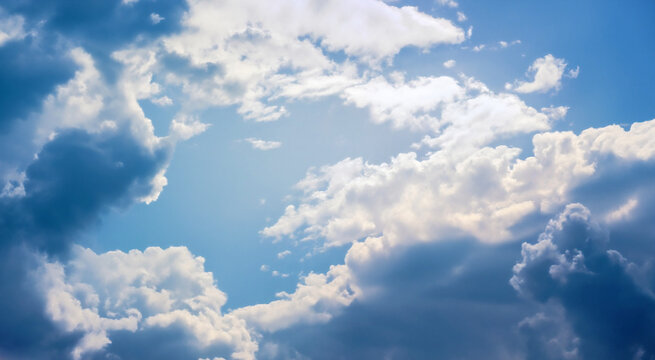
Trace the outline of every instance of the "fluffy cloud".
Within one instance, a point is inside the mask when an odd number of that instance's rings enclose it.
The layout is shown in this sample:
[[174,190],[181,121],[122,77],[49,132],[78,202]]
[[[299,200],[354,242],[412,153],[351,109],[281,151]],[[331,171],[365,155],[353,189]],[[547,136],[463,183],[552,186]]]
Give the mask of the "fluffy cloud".
[[[252,359],[258,346],[251,337],[243,321],[231,315],[222,315],[221,308],[226,302],[226,295],[217,288],[212,274],[204,271],[204,258],[194,256],[184,247],[163,249],[159,248],[149,248],[144,251],[133,250],[128,253],[119,251],[97,254],[90,250],[76,247],[69,262],[65,266],[60,263],[45,262],[37,275],[46,305],[46,312],[61,329],[68,332],[79,331],[84,335],[72,352],[74,360],[101,351],[107,356],[118,356],[124,359],[149,358],[147,349],[137,356],[124,347],[124,338],[120,333],[131,332],[133,338],[161,337],[163,342],[167,332],[179,333],[182,340],[175,344],[169,355],[158,354],[157,358],[174,358],[184,353],[184,358],[222,355],[237,359]],[[156,355],[158,350],[151,350],[150,355]]]
[[352,302],[358,294],[358,290],[351,279],[349,269],[344,265],[332,266],[326,274],[311,273],[304,278],[303,282],[299,284],[293,293],[282,292],[277,294],[280,299],[264,304],[248,306],[234,310],[231,314],[246,321],[250,325],[261,331],[272,332],[299,324],[324,323],[328,321],[337,313]]
[[[183,32],[162,39],[160,53],[162,58],[174,56],[185,60],[181,66],[191,72],[206,71],[207,75],[200,78],[180,74],[179,65],[161,72],[168,84],[179,86],[187,96],[185,102],[192,107],[238,104],[240,115],[260,122],[276,120],[288,113],[284,107],[275,101],[281,98],[312,98],[334,94],[361,81],[356,64],[378,68],[381,61],[392,59],[404,46],[427,48],[435,44],[458,43],[464,40],[464,32],[447,20],[434,18],[413,7],[396,7],[377,0],[368,0],[354,4],[343,0],[303,3],[281,0],[265,4],[251,1],[227,1],[219,3],[199,0],[189,2],[189,9],[183,24]],[[326,53],[344,51],[349,58],[339,63],[330,59]]]
[[415,153],[400,154],[387,163],[377,165],[366,163],[361,159],[348,159],[309,173],[297,186],[304,194],[300,205],[290,205],[276,223],[262,230],[262,234],[273,237],[290,236],[300,233],[303,239],[325,239],[325,246],[338,246],[366,238],[365,242],[357,243],[349,254],[353,259],[369,257],[371,251],[382,251],[399,242],[425,241],[458,231],[470,234],[486,242],[497,242],[511,238],[510,228],[527,215],[536,212],[550,213],[570,198],[570,192],[584,181],[590,179],[603,164],[597,161],[611,155],[629,161],[651,159],[655,153],[651,139],[655,126],[655,121],[634,124],[628,132],[617,126],[585,130],[579,136],[567,131],[536,134],[533,139],[533,156],[519,159],[520,149],[503,146],[482,148],[473,152],[461,154],[445,150],[437,151],[420,160]]
[[506,84],[506,89],[515,91],[521,93],[546,92],[552,89],[557,90],[561,87],[561,80],[567,65],[564,59],[555,58],[552,54],[547,54],[545,57],[536,59],[533,64],[529,67],[528,74],[530,74],[534,77],[532,81],[517,81],[513,84]]
[[[443,150],[432,153],[420,160],[412,153],[398,155],[389,163],[374,165],[365,163],[360,159],[350,159],[310,172],[297,186],[304,193],[301,204],[288,206],[283,216],[273,225],[262,230],[262,234],[273,237],[303,235],[303,240],[320,239],[324,247],[352,244],[339,271],[322,275],[316,286],[300,285],[294,294],[285,294],[286,299],[234,311],[266,331],[278,331],[300,324],[316,324],[344,313],[347,304],[362,302],[384,289],[366,282],[368,268],[382,271],[380,267],[404,249],[455,239],[472,237],[477,241],[499,247],[503,243],[535,232],[543,216],[551,215],[574,197],[580,197],[586,187],[594,188],[595,179],[606,178],[624,164],[653,164],[652,140],[645,136],[652,133],[655,121],[634,124],[628,132],[617,126],[586,130],[578,135],[568,132],[540,133],[533,137],[533,156],[519,158],[520,149],[503,146],[482,148],[465,154]],[[610,209],[623,206],[624,193],[617,193],[607,200]],[[533,330],[528,320],[521,326],[527,337]],[[534,319],[533,326],[553,328]],[[641,190],[649,180],[645,179],[636,187]],[[567,342],[561,351],[573,351]],[[324,303],[341,305],[329,307],[326,314]],[[606,160],[614,157],[619,165]],[[629,142],[638,145],[627,150]],[[456,274],[462,269],[455,267],[452,271]],[[284,314],[288,322],[277,317]],[[507,267],[512,266],[510,253]],[[304,298],[311,292],[310,302]],[[292,314],[292,308],[301,309]]]

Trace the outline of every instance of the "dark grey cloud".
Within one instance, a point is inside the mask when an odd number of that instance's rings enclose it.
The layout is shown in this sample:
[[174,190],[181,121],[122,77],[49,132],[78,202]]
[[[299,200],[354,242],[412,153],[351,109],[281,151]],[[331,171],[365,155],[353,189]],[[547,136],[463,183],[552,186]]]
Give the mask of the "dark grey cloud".
[[[91,53],[107,53],[120,46],[138,39],[143,40],[149,39],[178,30],[181,26],[180,21],[188,7],[185,0],[139,0],[124,4],[122,0],[105,0],[87,1],[65,0],[44,2],[37,0],[7,0],[2,4],[9,12],[21,14],[27,18],[29,24],[35,24],[45,21],[43,30],[55,32],[64,36],[68,40],[82,46]],[[150,16],[153,12],[159,15],[165,19],[156,24],[152,23]]]
[[122,206],[150,193],[152,179],[168,161],[168,148],[152,151],[145,148],[130,135],[122,132],[92,134],[79,130],[69,130],[61,133],[53,140],[45,145],[34,162],[26,169],[25,197],[0,198],[0,228],[4,234],[1,245],[27,243],[47,252],[56,252],[64,249],[73,234],[98,221],[99,215],[113,206]]
[[200,358],[214,359],[216,357],[222,357],[229,359],[234,349],[227,346],[212,346],[204,347],[199,345],[197,339],[185,329],[173,324],[165,328],[157,327],[140,330],[136,332],[124,331],[111,331],[110,336],[112,343],[101,350],[88,355],[89,358],[94,360],[109,359],[134,360],[149,359],[172,360],[196,360]]
[[[45,96],[52,92],[56,86],[68,80],[73,75],[75,67],[66,50],[56,36],[46,33],[35,36],[29,35],[25,39],[10,41],[0,47],[0,101],[0,136],[7,134],[12,128],[15,121],[27,118],[31,113],[38,112]],[[4,158],[8,154],[2,154],[0,158]]]
[[37,292],[32,274],[40,263],[39,258],[46,256],[67,256],[65,252],[76,234],[99,221],[99,216],[110,208],[124,206],[151,192],[151,179],[166,165],[169,155],[169,149],[152,151],[143,147],[139,142],[126,132],[118,132],[92,134],[79,130],[69,130],[61,133],[40,151],[37,159],[26,169],[25,196],[0,199],[0,299],[0,357],[10,359],[59,359],[68,358],[71,350],[80,338],[82,334],[63,332],[45,316],[43,299]]
[[19,246],[10,248],[0,248],[0,303],[0,358],[8,360],[21,359],[45,360],[54,359],[68,359],[71,351],[80,339],[82,334],[76,332],[64,333],[44,314],[45,305],[34,286],[34,280],[30,274],[39,264],[39,257],[25,247]]
[[517,264],[512,282],[519,291],[538,302],[559,304],[564,312],[564,318],[579,341],[578,353],[582,359],[655,359],[655,300],[651,287],[645,287],[637,282],[632,274],[641,265],[629,261],[618,251],[611,249],[612,244],[631,240],[613,238],[611,243],[607,232],[591,219],[589,211],[581,205],[575,204],[567,207],[560,217],[551,222],[536,244],[523,244],[523,259]]
[[260,358],[362,359],[503,359],[520,357],[524,349],[518,326],[521,320],[535,311],[535,307],[519,298],[508,282],[512,265],[520,254],[519,243],[499,245],[483,245],[474,240],[458,240],[420,245],[398,251],[383,261],[376,262],[369,267],[355,269],[360,283],[372,295],[355,302],[326,324],[300,326],[264,337],[263,342],[275,345],[262,346]]

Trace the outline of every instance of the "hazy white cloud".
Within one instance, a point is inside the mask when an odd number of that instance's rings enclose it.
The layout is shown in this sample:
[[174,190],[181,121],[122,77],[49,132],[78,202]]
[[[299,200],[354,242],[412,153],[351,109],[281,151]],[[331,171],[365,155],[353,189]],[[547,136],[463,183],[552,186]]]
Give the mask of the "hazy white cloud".
[[150,16],[150,21],[154,24],[156,25],[157,24],[164,20],[165,20],[165,18],[156,13],[151,13]]
[[570,107],[564,106],[551,106],[549,107],[545,107],[541,108],[541,112],[545,114],[550,118],[554,120],[558,120],[564,118],[568,112],[569,108]]
[[452,68],[456,65],[456,61],[452,59],[451,59],[444,62],[443,65],[446,68]]
[[436,0],[436,2],[440,5],[449,7],[454,8],[458,7],[459,5],[456,1],[452,0]]
[[504,41],[499,41],[498,44],[500,47],[501,48],[506,48],[515,45],[519,44],[522,42],[519,40],[515,40],[510,42]]
[[160,106],[168,106],[173,104],[173,100],[167,96],[161,96],[163,97],[156,98],[152,98],[151,101],[152,102]]
[[264,151],[270,150],[278,148],[282,145],[282,143],[277,141],[268,141],[260,139],[252,138],[246,138],[245,141],[251,144],[254,149],[256,149]]
[[578,66],[574,69],[570,69],[567,74],[568,77],[570,78],[574,78],[574,79],[578,77],[579,75],[580,67]]
[[638,199],[632,198],[614,210],[608,213],[605,217],[605,221],[609,223],[621,221],[628,219],[633,211],[639,203]]
[[18,40],[25,38],[28,34],[25,29],[24,26],[25,21],[23,17],[19,15],[13,15],[7,14],[0,6],[0,47],[9,41]]
[[282,259],[287,256],[291,254],[291,251],[289,250],[285,250],[283,251],[278,253],[277,256],[278,259]]
[[567,65],[564,59],[555,58],[553,55],[549,54],[541,58],[536,59],[532,65],[528,69],[528,76],[533,75],[533,80],[528,82],[524,81],[515,81],[514,85],[507,83],[506,85],[506,89],[515,91],[521,93],[546,92],[552,89],[557,90],[561,87],[561,79]]
[[[257,1],[231,1],[217,2],[202,0],[193,0],[184,23],[184,30],[163,40],[164,50],[190,60],[190,66],[203,69],[215,63],[223,70],[200,79],[192,79],[176,72],[167,73],[165,77],[169,83],[180,86],[188,97],[186,101],[197,107],[213,105],[239,105],[239,111],[245,118],[260,121],[273,121],[286,114],[286,108],[271,101],[282,98],[313,98],[339,93],[343,88],[360,82],[357,66],[350,62],[355,61],[364,67],[369,65],[377,68],[383,60],[390,60],[405,46],[428,48],[436,44],[454,44],[464,41],[464,31],[447,20],[432,17],[419,11],[414,7],[398,7],[375,0],[365,0],[354,3],[345,0],[313,1],[303,3],[287,0],[277,0],[263,4]],[[325,55],[325,51],[343,51],[351,57],[343,62],[335,62]]]
[[463,22],[467,20],[467,16],[462,12],[457,11],[457,19],[459,22]]

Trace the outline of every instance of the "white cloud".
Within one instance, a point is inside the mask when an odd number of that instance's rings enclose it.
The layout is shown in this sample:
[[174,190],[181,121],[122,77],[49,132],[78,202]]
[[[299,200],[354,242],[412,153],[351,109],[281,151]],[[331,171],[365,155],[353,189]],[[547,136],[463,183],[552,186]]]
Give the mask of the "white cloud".
[[564,59],[559,59],[550,54],[549,54],[541,58],[536,59],[532,65],[528,68],[528,77],[531,73],[534,77],[533,80],[529,82],[523,81],[517,81],[513,84],[506,84],[507,90],[512,89],[517,92],[521,93],[546,92],[552,89],[557,90],[561,87],[561,79],[567,65]]
[[437,130],[440,121],[429,113],[435,111],[442,104],[451,102],[464,95],[465,90],[460,86],[456,80],[450,77],[420,77],[408,82],[402,81],[395,83],[390,83],[380,75],[364,84],[348,88],[344,92],[342,96],[347,104],[352,104],[360,108],[368,107],[372,120],[376,123],[391,122],[395,128],[409,128],[417,130]]
[[156,13],[151,13],[150,15],[150,19],[152,23],[153,24],[157,24],[164,20],[165,18]]
[[27,33],[24,28],[25,21],[23,17],[19,15],[8,15],[0,6],[0,47],[4,45],[5,43],[16,40],[20,40],[26,37]]
[[264,151],[270,150],[278,148],[282,145],[282,143],[277,141],[268,141],[260,139],[252,138],[246,138],[244,140],[252,145],[253,149],[256,149]]
[[169,132],[169,138],[183,140],[187,140],[192,137],[205,131],[210,125],[205,123],[200,122],[197,118],[184,115],[180,114],[174,118],[171,122]]
[[467,20],[467,16],[462,12],[457,11],[457,19],[459,22],[463,22]]
[[277,256],[278,259],[282,259],[287,256],[291,254],[291,251],[289,250],[285,250],[283,251],[278,253]]
[[456,1],[452,0],[436,0],[436,1],[439,5],[454,8],[458,7],[459,5]]
[[578,66],[574,69],[570,69],[567,74],[568,77],[571,78],[575,79],[576,78],[579,76],[580,67]]
[[152,97],[151,102],[160,106],[168,106],[173,104],[173,103],[172,99],[167,96],[163,96],[158,98],[153,98]]
[[[655,120],[642,123],[635,123],[627,133],[618,126],[588,129],[577,135],[570,132],[553,132],[537,134],[533,137],[534,155],[522,159],[518,157],[521,150],[504,146],[482,148],[464,155],[443,150],[430,154],[422,160],[412,153],[400,154],[388,163],[373,165],[358,159],[350,159],[310,172],[297,186],[305,194],[299,205],[290,205],[275,224],[262,230],[263,235],[274,237],[289,236],[299,233],[306,239],[322,239],[324,247],[352,244],[346,255],[344,265],[333,266],[327,274],[310,274],[292,294],[282,293],[283,299],[235,310],[234,314],[245,319],[262,331],[274,331],[301,323],[326,322],[356,298],[365,299],[368,291],[376,291],[358,286],[358,269],[381,262],[396,249],[420,242],[437,241],[470,234],[483,242],[500,242],[524,236],[522,232],[512,233],[512,227],[534,212],[552,214],[570,201],[568,192],[595,174],[601,165],[597,160],[611,154],[623,160],[647,160],[655,158]],[[629,201],[616,210],[624,217],[634,205]]]
[[451,59],[444,62],[443,65],[446,68],[452,68],[456,65],[456,61],[452,59]]
[[564,118],[568,112],[569,108],[570,107],[564,106],[551,106],[549,107],[545,107],[541,108],[541,112],[545,114],[550,118],[554,120],[558,120]]
[[65,265],[45,262],[37,275],[46,303],[46,313],[65,331],[81,331],[84,336],[72,352],[75,359],[103,348],[111,342],[112,330],[126,330],[137,333],[146,332],[152,329],[164,329],[174,326],[182,329],[195,340],[192,345],[202,350],[218,344],[232,348],[231,357],[237,359],[253,359],[258,346],[243,322],[231,315],[222,314],[221,308],[226,302],[226,295],[216,287],[212,274],[204,271],[204,258],[193,256],[185,247],[173,247],[166,249],[151,247],[144,251],[132,250],[127,253],[116,251],[98,254],[88,249],[74,247],[72,259]]
[[636,208],[639,203],[638,199],[632,198],[625,203],[616,209],[612,211],[605,216],[605,222],[616,222],[624,220],[629,218],[634,209]]
[[332,266],[326,274],[319,274],[311,273],[304,278],[303,282],[298,284],[296,290],[291,294],[284,292],[276,294],[280,299],[264,304],[248,306],[234,310],[231,314],[246,321],[250,325],[261,331],[272,332],[300,323],[320,323],[329,321],[339,310],[348,305],[356,298],[358,289],[352,283],[349,271],[345,265]]
[[[324,246],[336,246],[355,242],[363,238],[374,247],[386,248],[399,242],[428,241],[438,238],[442,235],[460,232],[472,235],[485,242],[498,242],[511,238],[510,228],[526,215],[538,211],[549,213],[568,200],[570,190],[595,173],[598,166],[594,160],[605,153],[631,160],[651,159],[655,154],[655,144],[649,138],[655,136],[655,120],[647,122],[634,124],[628,133],[618,126],[584,130],[579,136],[569,132],[554,132],[537,134],[533,137],[534,155],[523,159],[519,158],[520,149],[503,146],[482,148],[471,152],[461,153],[443,149],[420,159],[413,153],[400,154],[387,163],[377,165],[365,163],[360,159],[346,159],[339,163],[311,172],[297,185],[305,194],[300,204],[290,205],[276,223],[262,230],[263,235],[272,237],[291,236],[299,232],[306,239],[324,239]],[[381,241],[376,234],[384,234]]]

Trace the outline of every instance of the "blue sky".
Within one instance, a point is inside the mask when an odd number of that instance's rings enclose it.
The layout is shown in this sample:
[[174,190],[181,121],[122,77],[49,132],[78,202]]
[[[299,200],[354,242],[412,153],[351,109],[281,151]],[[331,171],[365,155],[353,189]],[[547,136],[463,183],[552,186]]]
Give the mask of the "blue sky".
[[580,359],[655,358],[655,291],[653,210],[655,171],[655,68],[655,2],[643,0],[624,3],[480,1],[354,1],[106,0],[88,3],[9,0],[0,7],[0,190],[0,291],[0,358],[15,359]]

